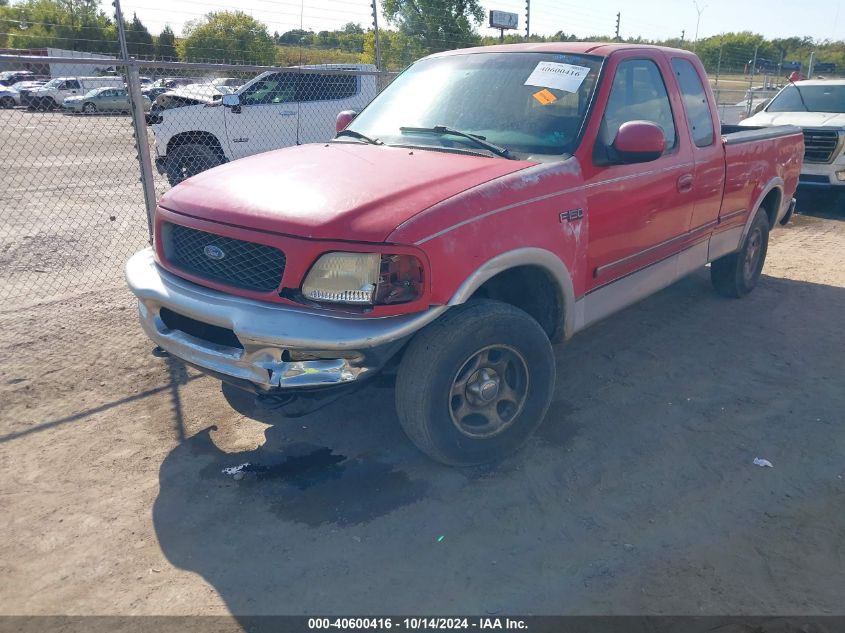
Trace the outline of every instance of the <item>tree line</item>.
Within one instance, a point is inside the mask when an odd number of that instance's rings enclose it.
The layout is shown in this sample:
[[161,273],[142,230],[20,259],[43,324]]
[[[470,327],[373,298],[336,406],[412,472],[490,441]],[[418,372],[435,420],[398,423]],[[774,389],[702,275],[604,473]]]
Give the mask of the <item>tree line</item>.
[[[339,29],[318,31],[295,29],[282,33],[269,33],[267,26],[242,11],[215,11],[186,24],[179,38],[168,25],[157,35],[152,35],[136,14],[124,24],[130,55],[145,59],[288,65],[304,63],[375,63],[375,33],[355,23],[348,23]],[[484,19],[484,11],[478,0],[383,0],[382,8],[389,27],[378,31],[382,68],[397,70],[430,53],[457,48],[500,43],[498,37],[481,36],[478,31]],[[0,0],[0,48],[12,49],[53,48],[117,55],[119,51],[116,22],[100,9],[98,0]],[[655,41],[637,37],[621,40],[630,43],[647,43],[694,49],[709,71],[742,72],[754,55],[775,64],[785,61],[806,61],[813,51],[818,61],[833,63],[845,71],[845,42],[799,37],[768,39],[759,34],[747,31],[707,37],[695,43],[678,39]],[[580,37],[559,30],[555,35],[526,37],[516,34],[507,35],[504,42],[614,41],[613,37],[603,34]]]

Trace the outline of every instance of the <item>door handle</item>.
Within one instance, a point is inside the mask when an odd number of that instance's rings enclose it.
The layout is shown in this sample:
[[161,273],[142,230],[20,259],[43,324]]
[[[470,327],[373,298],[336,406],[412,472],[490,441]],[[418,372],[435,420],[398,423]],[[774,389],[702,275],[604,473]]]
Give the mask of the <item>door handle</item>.
[[692,174],[684,174],[678,178],[676,185],[678,192],[683,193],[690,192],[693,188],[694,179]]
[[284,112],[280,112],[280,116],[286,116],[284,117],[290,116],[294,116],[297,114],[296,111],[282,111]]

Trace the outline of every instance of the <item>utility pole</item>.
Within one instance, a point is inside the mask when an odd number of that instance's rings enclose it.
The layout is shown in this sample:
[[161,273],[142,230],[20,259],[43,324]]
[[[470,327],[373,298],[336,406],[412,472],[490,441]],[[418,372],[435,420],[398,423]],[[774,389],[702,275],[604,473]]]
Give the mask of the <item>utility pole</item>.
[[697,20],[696,25],[695,38],[693,44],[693,50],[695,52],[699,33],[699,27],[701,15],[708,5],[704,5],[703,7],[699,8],[697,1],[693,0],[693,3],[696,9],[697,13]]
[[682,45],[683,44],[685,37],[685,30],[682,30],[681,35],[680,41]]
[[382,71],[381,64],[380,43],[379,39],[378,14],[378,9],[377,0],[371,0],[374,33],[375,59],[375,64],[378,71]]
[[621,12],[617,12],[616,17],[615,38],[618,42],[620,39],[620,30]]
[[530,0],[526,0],[526,39],[530,38]]

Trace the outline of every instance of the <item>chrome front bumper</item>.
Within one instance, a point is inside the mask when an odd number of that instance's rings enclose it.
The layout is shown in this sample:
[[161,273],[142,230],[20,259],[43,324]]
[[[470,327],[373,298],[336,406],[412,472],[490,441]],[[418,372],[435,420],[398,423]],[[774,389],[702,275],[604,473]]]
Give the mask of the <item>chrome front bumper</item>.
[[[446,310],[446,306],[434,307],[419,313],[391,317],[371,318],[340,314],[332,314],[303,307],[293,307],[256,301],[227,294],[194,284],[169,273],[155,263],[152,249],[148,248],[135,254],[127,263],[125,272],[128,285],[139,300],[139,312],[143,329],[154,342],[174,356],[210,373],[239,382],[246,381],[261,391],[296,388],[310,388],[349,383],[379,370],[412,334],[435,319]],[[197,321],[232,330],[244,349],[220,345],[167,327],[159,314],[162,307]],[[306,353],[316,360],[286,360],[291,352]]]

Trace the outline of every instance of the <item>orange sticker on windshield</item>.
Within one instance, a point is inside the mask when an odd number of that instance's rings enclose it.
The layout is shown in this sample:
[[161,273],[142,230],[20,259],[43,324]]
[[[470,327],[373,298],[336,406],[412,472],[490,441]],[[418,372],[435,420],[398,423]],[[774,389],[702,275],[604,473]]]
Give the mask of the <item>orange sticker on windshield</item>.
[[557,99],[553,93],[547,89],[543,89],[531,95],[541,104],[544,105],[548,105],[552,103],[557,100]]

